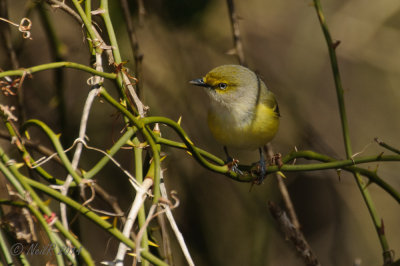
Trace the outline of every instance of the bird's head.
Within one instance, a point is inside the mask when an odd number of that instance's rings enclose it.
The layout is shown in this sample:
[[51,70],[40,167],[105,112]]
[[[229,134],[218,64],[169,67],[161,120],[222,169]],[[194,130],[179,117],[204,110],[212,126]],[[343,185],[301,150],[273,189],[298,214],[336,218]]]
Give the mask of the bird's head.
[[202,78],[195,79],[190,81],[191,84],[203,87],[205,87],[207,92],[211,97],[214,100],[220,103],[227,105],[233,104],[238,101],[242,101],[244,97],[252,95],[256,92],[258,85],[258,79],[255,73],[247,68],[239,65],[222,65],[213,69]]

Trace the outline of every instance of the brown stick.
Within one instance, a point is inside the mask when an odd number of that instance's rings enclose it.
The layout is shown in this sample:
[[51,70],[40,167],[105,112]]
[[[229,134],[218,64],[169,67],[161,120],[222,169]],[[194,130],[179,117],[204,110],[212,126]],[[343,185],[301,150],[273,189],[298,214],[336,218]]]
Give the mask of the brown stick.
[[[273,174],[276,178],[278,183],[278,187],[282,196],[283,201],[285,205],[287,211],[288,211],[290,219],[292,223],[295,227],[296,229],[300,229],[300,224],[297,217],[293,204],[288,191],[286,185],[283,180],[282,177],[277,174]],[[264,146],[264,150],[269,158],[273,158],[274,154],[273,150],[270,144],[268,142],[268,144]]]
[[[143,84],[142,65],[143,55],[140,51],[139,46],[137,35],[135,29],[133,25],[133,21],[129,11],[129,5],[127,0],[120,0],[120,2],[123,13],[125,19],[132,52],[134,56],[135,62],[135,75],[137,79],[136,85],[136,89],[138,97],[143,101],[143,90],[142,92]],[[141,8],[139,4],[139,15],[141,12]],[[138,23],[141,23],[140,19]],[[139,18],[142,16],[141,14]],[[140,5],[140,0],[139,3]]]
[[285,237],[293,243],[298,253],[305,261],[306,265],[311,266],[322,266],[318,260],[312,250],[301,231],[294,226],[284,211],[278,206],[272,202],[268,201],[268,208],[270,212],[280,226],[281,229],[285,235]]
[[230,20],[232,28],[233,38],[235,49],[236,54],[238,57],[240,66],[241,65],[246,66],[245,58],[243,48],[241,37],[238,20],[238,17],[236,13],[235,8],[233,1],[234,0],[227,0],[228,10],[229,10]]

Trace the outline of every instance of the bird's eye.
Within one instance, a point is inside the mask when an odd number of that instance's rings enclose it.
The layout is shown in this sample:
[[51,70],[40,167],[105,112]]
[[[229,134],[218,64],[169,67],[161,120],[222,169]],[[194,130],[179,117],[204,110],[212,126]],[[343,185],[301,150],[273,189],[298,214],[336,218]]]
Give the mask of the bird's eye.
[[225,83],[219,83],[218,86],[220,89],[225,90],[227,86],[227,84]]

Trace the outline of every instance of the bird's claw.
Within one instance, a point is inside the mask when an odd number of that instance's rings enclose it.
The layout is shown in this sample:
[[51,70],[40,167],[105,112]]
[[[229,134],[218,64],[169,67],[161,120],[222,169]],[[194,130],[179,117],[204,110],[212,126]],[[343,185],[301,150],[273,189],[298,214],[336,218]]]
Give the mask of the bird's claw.
[[228,158],[226,165],[228,166],[229,170],[234,172],[240,175],[243,175],[243,172],[240,170],[238,165],[239,161],[239,160],[232,158]]
[[264,180],[267,173],[267,171],[266,162],[264,160],[260,160],[259,162],[258,169],[258,173],[257,177],[254,181],[254,184],[261,185],[263,181]]
[[[258,164],[258,168],[257,177],[254,181],[254,184],[260,185],[263,181],[264,180],[267,173],[267,166],[266,161],[263,160],[263,158],[261,158]],[[279,153],[277,154],[275,154],[270,160],[269,165],[277,165],[280,169],[283,165],[282,158],[282,155]]]

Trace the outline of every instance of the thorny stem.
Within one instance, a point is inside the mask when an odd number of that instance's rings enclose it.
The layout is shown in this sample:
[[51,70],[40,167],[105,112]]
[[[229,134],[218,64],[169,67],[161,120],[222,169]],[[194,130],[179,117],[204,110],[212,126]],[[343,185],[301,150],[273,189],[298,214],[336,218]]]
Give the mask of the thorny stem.
[[[134,148],[135,168],[135,176],[138,183],[142,184],[143,182],[143,160],[142,156],[143,150],[139,147],[140,143],[137,137],[135,137],[132,141],[135,146]],[[145,224],[145,222],[146,216],[144,203],[140,208],[138,214],[138,222],[139,228],[142,228]],[[149,250],[148,241],[147,229],[145,228],[140,246],[143,250],[147,251]],[[149,266],[149,264],[147,260],[142,262],[143,266]]]
[[[341,120],[342,130],[347,158],[352,158],[352,151],[349,130],[345,106],[344,99],[344,91],[342,85],[335,49],[337,45],[334,44],[331,37],[322,9],[322,7],[319,0],[314,0],[314,4],[321,27],[327,43],[331,64],[335,84],[340,115]],[[358,172],[354,172],[354,176],[368,209],[372,219],[380,241],[383,252],[384,265],[389,264],[393,262],[392,254],[389,247],[385,234],[384,235],[383,220],[378,215],[371,197],[363,180]]]
[[[135,113],[137,109],[137,111],[142,118],[145,114],[145,107],[137,95],[133,87],[132,82],[129,78],[127,73],[122,70],[118,72],[117,78],[117,82],[119,89],[120,87],[120,92],[126,100],[130,103],[133,110]],[[105,24],[107,30],[111,45],[114,58],[114,62],[118,67],[122,62],[122,61],[114,28],[110,17],[108,6],[108,0],[101,0],[100,7],[103,11],[101,14]],[[135,104],[136,108],[132,105]],[[124,89],[125,86],[126,92]]]
[[97,53],[101,54],[102,52],[101,44],[99,39],[98,39],[96,34],[92,26],[92,24],[91,22],[86,15],[84,10],[82,8],[78,0],[72,0],[73,3],[79,15],[82,20],[89,35],[91,39],[93,45]]
[[[79,203],[73,200],[69,197],[62,195],[60,192],[56,191],[41,183],[25,177],[24,180],[31,186],[42,191],[43,192],[52,197],[67,204],[70,207],[76,210],[80,213],[99,226],[104,229],[118,239],[126,244],[131,248],[134,249],[135,245],[133,241],[125,237],[119,230],[90,210]],[[142,252],[142,256],[151,262],[157,265],[162,265],[166,266],[166,264],[162,261],[153,255],[149,252]]]
[[[15,164],[11,164],[9,159],[2,149],[0,149],[0,158],[1,156],[0,168],[1,172],[5,174],[21,196],[25,198],[27,196],[31,197],[32,201],[37,205],[44,214],[51,216],[52,212],[36,193],[31,186],[32,186],[32,182],[37,182],[25,177],[21,174],[19,172]],[[59,221],[56,221],[54,225],[65,237],[71,241],[76,248],[82,247],[81,254],[82,257],[88,265],[94,265],[89,252],[81,245],[79,241],[74,238],[62,225]],[[55,191],[44,185],[43,186],[50,190]],[[18,183],[18,185],[15,184]]]
[[109,79],[116,79],[117,75],[114,73],[107,73],[99,71],[85,65],[79,64],[80,63],[66,62],[53,62],[55,63],[50,63],[39,65],[32,67],[23,69],[0,72],[0,78],[2,78],[8,76],[22,76],[27,74],[31,74],[42,71],[47,70],[61,68],[65,67],[66,68],[71,68],[81,70],[90,73],[94,75],[103,77]]

